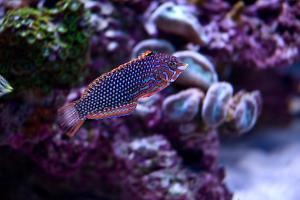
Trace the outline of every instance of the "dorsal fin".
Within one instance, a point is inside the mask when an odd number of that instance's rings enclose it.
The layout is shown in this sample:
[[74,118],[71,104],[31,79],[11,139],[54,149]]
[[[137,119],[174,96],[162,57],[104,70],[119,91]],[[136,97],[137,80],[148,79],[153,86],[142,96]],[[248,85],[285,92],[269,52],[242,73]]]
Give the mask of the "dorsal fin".
[[117,71],[118,71],[131,64],[137,61],[138,60],[145,58],[154,54],[154,52],[149,50],[148,50],[136,58],[126,63],[120,65],[111,71],[104,74],[95,79],[93,82],[89,84],[84,92],[83,91],[82,97],[87,96],[95,86],[96,85],[100,83],[102,81],[108,76],[110,76]]
[[111,72],[106,72],[108,73],[105,73],[98,77],[87,86],[87,87],[84,91],[82,95],[82,97],[84,97],[88,95],[95,86],[99,84],[107,77],[111,75]]
[[111,71],[112,72],[114,72],[131,64],[141,59],[143,59],[154,54],[154,52],[149,50],[146,51],[136,58],[131,60],[132,61],[130,61],[119,66]]

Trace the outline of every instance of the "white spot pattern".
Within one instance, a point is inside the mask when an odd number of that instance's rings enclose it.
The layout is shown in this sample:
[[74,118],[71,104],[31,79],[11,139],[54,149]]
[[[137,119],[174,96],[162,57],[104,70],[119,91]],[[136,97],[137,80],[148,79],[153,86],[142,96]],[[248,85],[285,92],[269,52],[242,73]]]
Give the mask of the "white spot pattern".
[[[157,84],[155,84],[157,75],[155,74],[160,73],[160,66],[166,66],[169,61],[176,59],[175,57],[159,53],[129,62],[108,73],[102,75],[90,84],[89,88],[86,91],[86,95],[84,95],[76,102],[75,106],[81,118],[85,118],[86,116],[106,113],[109,114],[114,113],[116,108],[120,108],[119,111],[122,111],[123,107],[131,104],[136,101],[138,97],[156,90]],[[147,83],[152,80],[155,83]]]

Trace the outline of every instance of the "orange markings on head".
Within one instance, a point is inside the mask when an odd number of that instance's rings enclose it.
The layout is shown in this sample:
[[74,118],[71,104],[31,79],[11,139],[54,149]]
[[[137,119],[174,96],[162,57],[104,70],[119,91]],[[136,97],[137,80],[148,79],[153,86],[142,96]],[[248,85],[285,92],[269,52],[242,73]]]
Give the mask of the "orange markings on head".
[[153,55],[153,51],[148,50],[146,51],[141,55],[144,57],[150,56]]

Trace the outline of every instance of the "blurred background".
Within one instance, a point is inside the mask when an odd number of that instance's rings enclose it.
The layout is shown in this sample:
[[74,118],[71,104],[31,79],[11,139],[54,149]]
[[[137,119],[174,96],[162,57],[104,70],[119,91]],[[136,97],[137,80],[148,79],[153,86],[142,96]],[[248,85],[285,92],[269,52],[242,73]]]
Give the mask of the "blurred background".
[[[298,200],[300,196],[299,154],[300,150],[300,1],[292,0],[97,0],[0,0],[0,200],[68,200],[192,200]],[[102,74],[141,55],[146,50],[171,54],[190,66],[176,81],[164,90],[148,98],[140,99],[136,110],[129,116],[99,120],[88,120],[73,139],[67,136],[57,123],[57,109],[67,103],[78,99],[88,84]]]

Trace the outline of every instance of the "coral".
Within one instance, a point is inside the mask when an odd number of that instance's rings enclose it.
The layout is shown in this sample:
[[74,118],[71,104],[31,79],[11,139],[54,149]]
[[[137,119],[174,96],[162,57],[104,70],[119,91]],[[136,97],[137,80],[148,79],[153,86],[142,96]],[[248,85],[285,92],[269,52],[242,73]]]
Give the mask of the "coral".
[[[222,198],[229,199],[231,196],[223,187],[217,178],[209,173],[196,173],[188,169],[181,168],[182,162],[176,153],[172,150],[170,145],[164,137],[160,136],[152,136],[146,138],[134,140],[130,142],[124,142],[117,145],[118,157],[120,159],[125,163],[124,172],[121,172],[125,175],[122,180],[126,180],[125,184],[129,184],[123,199],[151,200],[162,199],[168,200],[175,199],[185,199],[189,200],[196,199],[200,199],[207,195],[212,196],[216,199]],[[218,188],[218,190],[211,189],[213,188]]]
[[216,83],[211,86],[208,90],[203,103],[202,116],[203,120],[210,126],[216,126],[220,125],[224,121],[227,114],[227,105],[233,93],[233,89],[231,85],[227,83],[221,83]]
[[200,102],[202,101],[204,95],[202,91],[195,88],[191,88],[173,95],[168,96],[164,101],[162,107],[163,112],[164,114],[170,121],[179,122],[191,121],[197,114],[199,111]]
[[242,133],[249,131],[254,125],[256,123],[257,117],[252,117],[260,115],[262,103],[261,97],[258,91],[247,93],[244,91],[240,91],[232,98],[228,104],[227,108],[228,110],[226,122],[225,127],[228,126],[227,129],[231,129],[231,133],[232,132],[236,131]]
[[[37,144],[28,148],[24,148],[22,149],[32,156],[30,157],[34,160],[47,172],[56,176],[68,176],[75,173],[73,172],[79,168],[80,168],[86,157],[88,152],[93,149],[98,135],[92,135],[85,129],[80,129],[80,137],[73,140],[66,139],[63,135],[56,131],[56,136],[49,140],[45,139]],[[42,149],[44,151],[38,151]],[[45,156],[45,152],[47,153]]]
[[189,64],[189,68],[183,72],[183,73],[179,78],[177,82],[178,83],[183,85],[199,87],[205,89],[206,89],[212,84],[218,81],[218,78],[217,73],[213,64],[207,57],[197,52],[193,51],[189,50],[191,51],[179,51],[174,53],[173,55],[179,58],[181,61]]
[[[214,70],[219,74],[219,79],[229,81],[239,80],[239,82],[234,82],[237,88],[241,88],[254,89],[260,87],[265,98],[264,105],[265,111],[263,114],[263,121],[272,124],[284,124],[290,121],[292,116],[289,112],[289,96],[298,96],[297,85],[300,80],[293,75],[285,73],[286,67],[299,61],[300,60],[299,41],[300,26],[299,19],[299,2],[291,0],[285,1],[274,1],[266,3],[265,1],[229,1],[225,0],[203,1],[191,1],[191,4],[184,1],[155,2],[150,5],[144,15],[146,20],[145,27],[150,36],[170,40],[175,47],[176,51],[188,50],[195,51],[207,57],[211,60]],[[208,76],[201,75],[199,68],[190,64],[190,69],[186,71],[179,79],[177,83],[188,86],[199,87],[206,89],[215,82],[212,78],[211,73],[205,65],[200,68],[208,72]],[[200,43],[193,39],[196,34],[192,31],[187,31],[181,34],[181,28],[182,24],[187,24],[191,27],[197,27],[197,33],[205,39],[206,43]],[[280,90],[276,91],[262,84],[256,84],[256,76],[261,77],[260,81],[262,81],[266,84],[285,89],[285,91]],[[156,22],[160,20],[169,22],[165,26]],[[253,74],[252,78],[245,77],[246,72]],[[284,80],[288,80],[286,88]],[[270,117],[275,114],[279,118]],[[247,79],[238,78],[242,76]],[[268,82],[263,79],[270,79]],[[283,96],[286,98],[278,98]],[[165,29],[170,26],[171,28]]]
[[214,56],[219,65],[231,65],[247,67],[255,67],[259,69],[272,68],[279,66],[286,66],[291,64],[298,60],[300,56],[299,49],[299,30],[300,24],[298,20],[299,14],[299,3],[291,0],[285,2],[279,1],[272,1],[270,4],[263,1],[257,1],[250,3],[242,1],[233,1],[217,0],[213,1],[198,1],[194,2],[196,8],[188,4],[184,1],[168,2],[161,4],[153,4],[145,14],[146,21],[145,26],[149,35],[158,35],[166,33],[180,36],[190,43],[201,46],[203,52]]
[[86,55],[89,45],[90,31],[88,18],[89,14],[84,9],[82,4],[78,0],[59,1],[57,7],[52,9],[44,9],[40,10],[32,8],[24,8],[9,11],[2,20],[0,26],[0,51],[1,55],[0,62],[1,68],[0,73],[9,80],[13,80],[12,84],[18,91],[34,87],[39,88],[44,87],[47,91],[53,86],[60,87],[73,85],[79,81],[86,61]]
[[149,34],[157,34],[158,30],[177,35],[181,36],[190,41],[201,45],[206,44],[207,40],[204,34],[202,34],[202,27],[193,12],[185,6],[181,5],[177,5],[172,2],[166,2],[158,7],[148,18],[148,20],[145,24],[147,30]]
[[[263,1],[256,1],[255,3],[248,5],[242,1],[237,3],[231,7],[229,3],[224,1],[219,7],[224,6],[223,12],[218,12],[221,14],[215,14],[203,29],[207,36],[209,45],[207,45],[208,50],[214,52],[219,55],[217,59],[223,62],[228,62],[238,66],[256,67],[260,69],[277,67],[278,66],[287,66],[293,63],[300,58],[299,45],[300,24],[297,18],[299,15],[297,11],[300,4],[291,0],[286,2],[276,1],[267,4]],[[206,2],[199,6],[207,7],[210,3]],[[231,54],[235,54],[234,58],[228,58]]]

